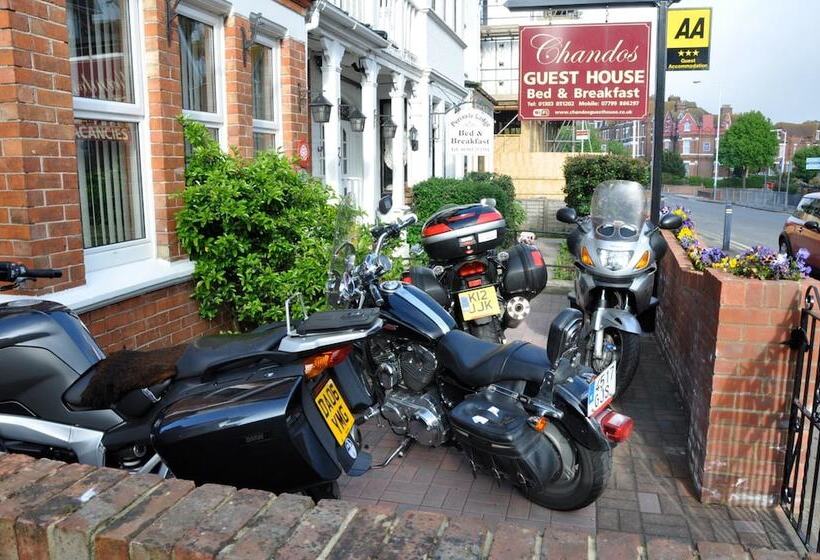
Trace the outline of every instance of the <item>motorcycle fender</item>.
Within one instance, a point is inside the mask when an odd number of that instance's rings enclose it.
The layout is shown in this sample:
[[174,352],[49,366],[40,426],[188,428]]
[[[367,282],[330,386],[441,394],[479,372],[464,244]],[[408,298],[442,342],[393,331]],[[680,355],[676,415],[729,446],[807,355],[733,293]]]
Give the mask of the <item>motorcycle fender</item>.
[[583,324],[583,314],[580,310],[571,308],[565,308],[557,315],[550,325],[547,343],[547,354],[550,362],[555,363],[559,359],[569,343],[578,335]]
[[571,436],[581,445],[595,451],[604,451],[610,449],[611,445],[604,435],[601,426],[597,421],[586,416],[587,392],[590,383],[575,375],[554,388],[554,405],[563,412],[562,424]]
[[595,311],[592,322],[596,330],[600,328],[614,328],[622,331],[639,335],[643,332],[639,321],[631,312],[623,310],[611,308],[603,308]]

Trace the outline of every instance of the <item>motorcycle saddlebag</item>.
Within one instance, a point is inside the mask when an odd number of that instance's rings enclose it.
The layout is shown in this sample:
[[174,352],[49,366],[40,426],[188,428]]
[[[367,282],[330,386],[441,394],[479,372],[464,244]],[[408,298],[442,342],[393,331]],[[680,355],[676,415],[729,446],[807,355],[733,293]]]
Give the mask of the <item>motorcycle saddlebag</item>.
[[503,241],[506,234],[506,222],[500,212],[493,207],[480,204],[461,206],[449,206],[438,211],[425,223],[422,232],[422,242],[426,252],[435,261],[445,261],[459,259],[470,255],[482,253],[498,247]]
[[410,268],[404,280],[420,289],[429,295],[440,305],[446,309],[450,307],[450,299],[449,292],[440,283],[431,269],[419,266],[415,266]]
[[510,249],[503,281],[503,297],[508,298],[516,296],[522,296],[531,300],[545,288],[547,281],[547,269],[539,249],[533,245],[523,244],[517,244]]
[[450,418],[455,438],[476,468],[496,476],[502,474],[514,484],[539,488],[545,486],[553,477],[559,465],[555,450],[544,435],[538,432],[527,423],[528,415],[520,404],[502,395],[483,391],[474,395],[469,396],[451,411]]

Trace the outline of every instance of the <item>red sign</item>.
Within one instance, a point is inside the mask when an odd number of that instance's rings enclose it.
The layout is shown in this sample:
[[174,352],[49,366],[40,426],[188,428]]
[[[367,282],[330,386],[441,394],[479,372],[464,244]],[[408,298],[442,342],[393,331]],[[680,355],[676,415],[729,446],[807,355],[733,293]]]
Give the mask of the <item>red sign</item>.
[[651,25],[647,23],[597,24],[529,26],[520,28],[519,101],[519,115],[521,119],[548,120],[630,120],[644,118],[647,113],[648,99]]
[[311,152],[310,147],[305,140],[301,140],[297,143],[296,152],[299,161],[299,165],[304,169],[308,169],[310,166],[310,162]]

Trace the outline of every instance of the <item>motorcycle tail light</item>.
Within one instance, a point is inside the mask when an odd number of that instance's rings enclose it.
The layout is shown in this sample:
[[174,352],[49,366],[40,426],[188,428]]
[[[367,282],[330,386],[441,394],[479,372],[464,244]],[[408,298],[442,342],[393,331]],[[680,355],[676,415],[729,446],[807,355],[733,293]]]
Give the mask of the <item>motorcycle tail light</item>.
[[479,261],[474,261],[464,264],[458,271],[458,275],[462,277],[475,276],[473,275],[483,274],[486,270],[486,266],[483,262]]
[[635,270],[640,270],[647,267],[650,259],[650,255],[649,251],[645,251],[635,266]]
[[307,358],[304,363],[304,374],[309,379],[313,379],[317,377],[327,369],[338,365],[344,361],[350,353],[352,346],[348,345],[342,347],[327,351]]
[[482,214],[477,218],[476,224],[479,224],[502,220],[503,216],[496,210]]
[[535,247],[531,247],[531,252],[530,252],[532,259],[534,265],[538,267],[544,266],[543,256],[539,250]]
[[581,261],[584,265],[589,266],[594,266],[594,264],[592,260],[589,252],[587,248],[583,246],[581,253]]
[[422,236],[427,237],[436,235],[448,232],[453,230],[445,223],[439,223],[437,224],[432,224],[424,228],[422,232]]
[[600,417],[599,421],[602,427],[605,436],[611,441],[615,443],[620,443],[628,439],[632,432],[634,425],[633,419],[625,415],[609,410]]

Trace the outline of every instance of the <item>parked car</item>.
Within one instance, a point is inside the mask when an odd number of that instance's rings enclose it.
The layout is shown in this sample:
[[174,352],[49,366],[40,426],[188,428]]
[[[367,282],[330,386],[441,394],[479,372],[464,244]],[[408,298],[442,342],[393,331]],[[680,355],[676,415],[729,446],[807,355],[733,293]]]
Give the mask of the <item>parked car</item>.
[[787,218],[782,232],[779,239],[779,251],[793,257],[799,249],[805,249],[810,253],[807,262],[814,270],[820,269],[820,192],[806,194],[798,204],[793,214]]

